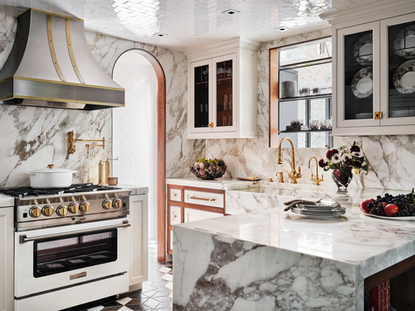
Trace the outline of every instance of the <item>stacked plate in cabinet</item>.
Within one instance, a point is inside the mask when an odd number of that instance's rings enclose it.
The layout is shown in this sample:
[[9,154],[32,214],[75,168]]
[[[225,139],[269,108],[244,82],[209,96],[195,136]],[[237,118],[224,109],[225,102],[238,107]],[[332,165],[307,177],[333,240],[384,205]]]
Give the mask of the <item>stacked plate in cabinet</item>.
[[356,60],[360,65],[365,66],[358,71],[354,76],[352,80],[351,86],[353,94],[358,98],[365,98],[371,96],[373,92],[373,76],[372,69],[373,53],[372,34],[366,34],[357,41],[354,47],[353,54]]
[[336,202],[331,203],[333,204],[320,203],[316,204],[317,205],[298,204],[290,210],[295,214],[315,218],[328,218],[339,217],[345,215],[346,209]]

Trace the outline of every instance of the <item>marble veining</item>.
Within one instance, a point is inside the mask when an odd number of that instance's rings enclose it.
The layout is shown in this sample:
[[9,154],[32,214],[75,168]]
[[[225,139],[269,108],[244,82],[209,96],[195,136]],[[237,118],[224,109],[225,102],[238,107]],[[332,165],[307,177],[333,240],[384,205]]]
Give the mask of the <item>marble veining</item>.
[[[228,166],[227,176],[234,177],[258,176],[268,180],[271,176],[276,180],[275,171],[284,171],[285,182],[289,182],[288,175],[291,169],[291,151],[287,142],[283,144],[283,165],[278,167],[275,154],[276,150],[268,148],[269,122],[269,49],[319,38],[331,36],[331,29],[329,28],[264,43],[258,50],[258,89],[257,102],[258,123],[257,127],[258,139],[218,139],[206,141],[206,153],[208,157],[223,158]],[[405,189],[411,184],[415,184],[415,170],[407,163],[413,163],[415,159],[415,136],[405,135],[403,136],[392,136],[334,137],[334,146],[350,145],[355,141],[361,146],[369,164],[369,171],[367,175],[358,175],[349,187],[362,187],[393,189]],[[311,184],[311,174],[315,172],[314,163],[308,170],[308,161],[311,156],[315,156],[319,159],[325,157],[326,148],[297,148],[296,153],[296,163],[301,166],[303,177],[297,181],[301,184]],[[331,182],[331,171],[325,172],[321,170],[320,174],[325,175],[323,185]]]
[[[48,164],[53,163],[58,167],[69,168],[78,171],[74,176],[74,182],[88,182],[97,183],[98,167],[99,161],[111,158],[112,140],[111,110],[94,111],[90,112],[43,108],[23,107],[0,105],[0,139],[2,143],[0,175],[0,187],[7,187],[25,186],[29,184],[29,178],[24,172],[44,167]],[[166,158],[167,176],[180,177],[190,175],[188,167],[199,155],[204,153],[205,145],[203,140],[186,140],[187,106],[187,59],[183,53],[87,31],[85,33],[87,42],[95,59],[108,75],[111,75],[115,62],[120,55],[127,50],[135,48],[147,51],[157,59],[163,68],[166,79],[166,131],[167,139]],[[16,19],[0,10],[0,69],[7,59],[13,45],[16,29]],[[77,143],[77,152],[73,155],[68,156],[66,152],[66,133],[73,130],[77,138],[94,139],[106,138],[106,149],[92,148],[88,156],[83,143]]]
[[[383,195],[387,192],[394,195],[405,192],[397,190],[359,188],[350,191],[346,194],[338,194],[336,199],[347,209],[344,217],[328,219],[318,219],[306,217],[289,212],[284,212],[281,205],[273,205],[274,208],[262,209],[256,199],[246,204],[253,212],[183,224],[174,226],[174,310],[202,310],[206,309],[219,310],[301,310],[363,310],[363,287],[365,278],[401,261],[415,255],[415,223],[411,221],[387,220],[369,217],[362,214],[360,210],[360,202],[364,199]],[[199,250],[209,251],[209,263],[199,263],[197,254]],[[275,196],[268,192],[248,192],[247,194],[262,196]],[[287,198],[299,192],[295,187],[286,190]],[[324,194],[315,192],[315,198]],[[233,191],[241,194],[242,188]],[[197,275],[192,273],[197,265]],[[186,276],[176,280],[177,275]],[[176,267],[176,260],[182,264]],[[246,269],[253,266],[257,269]]]

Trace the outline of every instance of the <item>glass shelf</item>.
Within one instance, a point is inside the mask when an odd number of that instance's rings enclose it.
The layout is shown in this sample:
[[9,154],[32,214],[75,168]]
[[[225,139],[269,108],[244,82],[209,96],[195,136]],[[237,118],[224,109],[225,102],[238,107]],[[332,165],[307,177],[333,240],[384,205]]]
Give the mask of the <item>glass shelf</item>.
[[320,94],[304,96],[295,97],[281,98],[278,100],[281,102],[297,101],[302,100],[310,100],[314,99],[327,98],[332,97],[332,94],[330,93],[326,94]]
[[332,129],[324,129],[314,130],[308,129],[310,130],[288,130],[290,131],[283,130],[279,131],[279,135],[281,133],[309,133],[326,132],[332,132]]

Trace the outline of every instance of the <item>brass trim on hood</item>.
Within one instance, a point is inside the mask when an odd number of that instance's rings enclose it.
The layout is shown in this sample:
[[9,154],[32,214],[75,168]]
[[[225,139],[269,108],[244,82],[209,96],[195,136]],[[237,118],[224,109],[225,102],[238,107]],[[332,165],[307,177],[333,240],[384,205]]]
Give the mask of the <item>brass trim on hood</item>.
[[83,85],[85,82],[77,66],[73,50],[72,43],[70,25],[70,19],[66,19],[65,23],[66,29],[66,34],[68,50],[71,62],[76,75],[77,75],[78,79]]
[[49,47],[51,55],[52,60],[56,71],[61,81],[65,81],[65,78],[60,68],[56,55],[56,53],[54,45],[52,29],[52,16],[49,14],[47,14],[47,32]]
[[[113,103],[107,103],[88,101],[76,100],[64,99],[60,99],[43,97],[39,97],[29,96],[19,95],[19,98],[28,99],[40,100],[47,101],[59,101],[59,102],[63,101],[72,103],[91,104],[95,104],[103,106],[118,106],[122,107],[124,106],[123,104]],[[1,100],[3,100],[7,98],[11,98],[10,95],[9,97],[1,98],[0,99]]]
[[69,85],[85,87],[94,88],[106,89],[111,90],[124,91],[124,89],[122,88],[117,88],[98,86],[96,85],[82,84],[67,82],[65,80],[65,82],[49,80],[42,79],[30,78],[14,76],[14,77],[7,78],[0,81],[0,84],[6,81],[11,79],[18,80],[26,80],[31,81],[44,82],[58,84]]

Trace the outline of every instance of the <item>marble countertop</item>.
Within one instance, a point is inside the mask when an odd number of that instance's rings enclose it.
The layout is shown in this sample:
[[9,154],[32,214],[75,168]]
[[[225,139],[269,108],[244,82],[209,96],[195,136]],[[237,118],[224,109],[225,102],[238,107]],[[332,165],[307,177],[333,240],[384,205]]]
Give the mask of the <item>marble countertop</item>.
[[149,188],[146,186],[133,185],[125,184],[119,184],[114,187],[130,190],[132,190],[131,195],[135,195],[146,194],[149,192]]
[[[289,212],[284,212],[282,206],[230,216],[188,223],[179,225],[180,227],[259,244],[295,252],[319,257],[364,267],[360,269],[364,278],[415,254],[415,221],[386,220],[367,216],[360,211],[360,204],[363,200],[381,195],[387,192],[391,194],[407,193],[411,191],[368,189],[351,189],[347,195],[337,194],[336,200],[347,209],[344,217],[327,219],[316,219],[306,217]],[[321,193],[315,192],[315,197],[320,196],[324,198],[330,193],[322,191]],[[288,192],[287,197],[292,195],[297,190],[289,189],[279,190]],[[308,193],[313,193],[311,188]],[[270,193],[263,193],[264,196]]]
[[[211,189],[217,189],[226,190],[231,186],[238,182],[240,182],[236,179],[227,178],[223,178],[212,180],[204,180],[199,178],[193,177],[189,177],[187,178],[167,178],[166,180],[166,184],[175,185],[206,188]],[[253,183],[251,182],[246,182],[249,183]]]
[[0,208],[5,207],[13,207],[14,205],[14,198],[0,193]]

